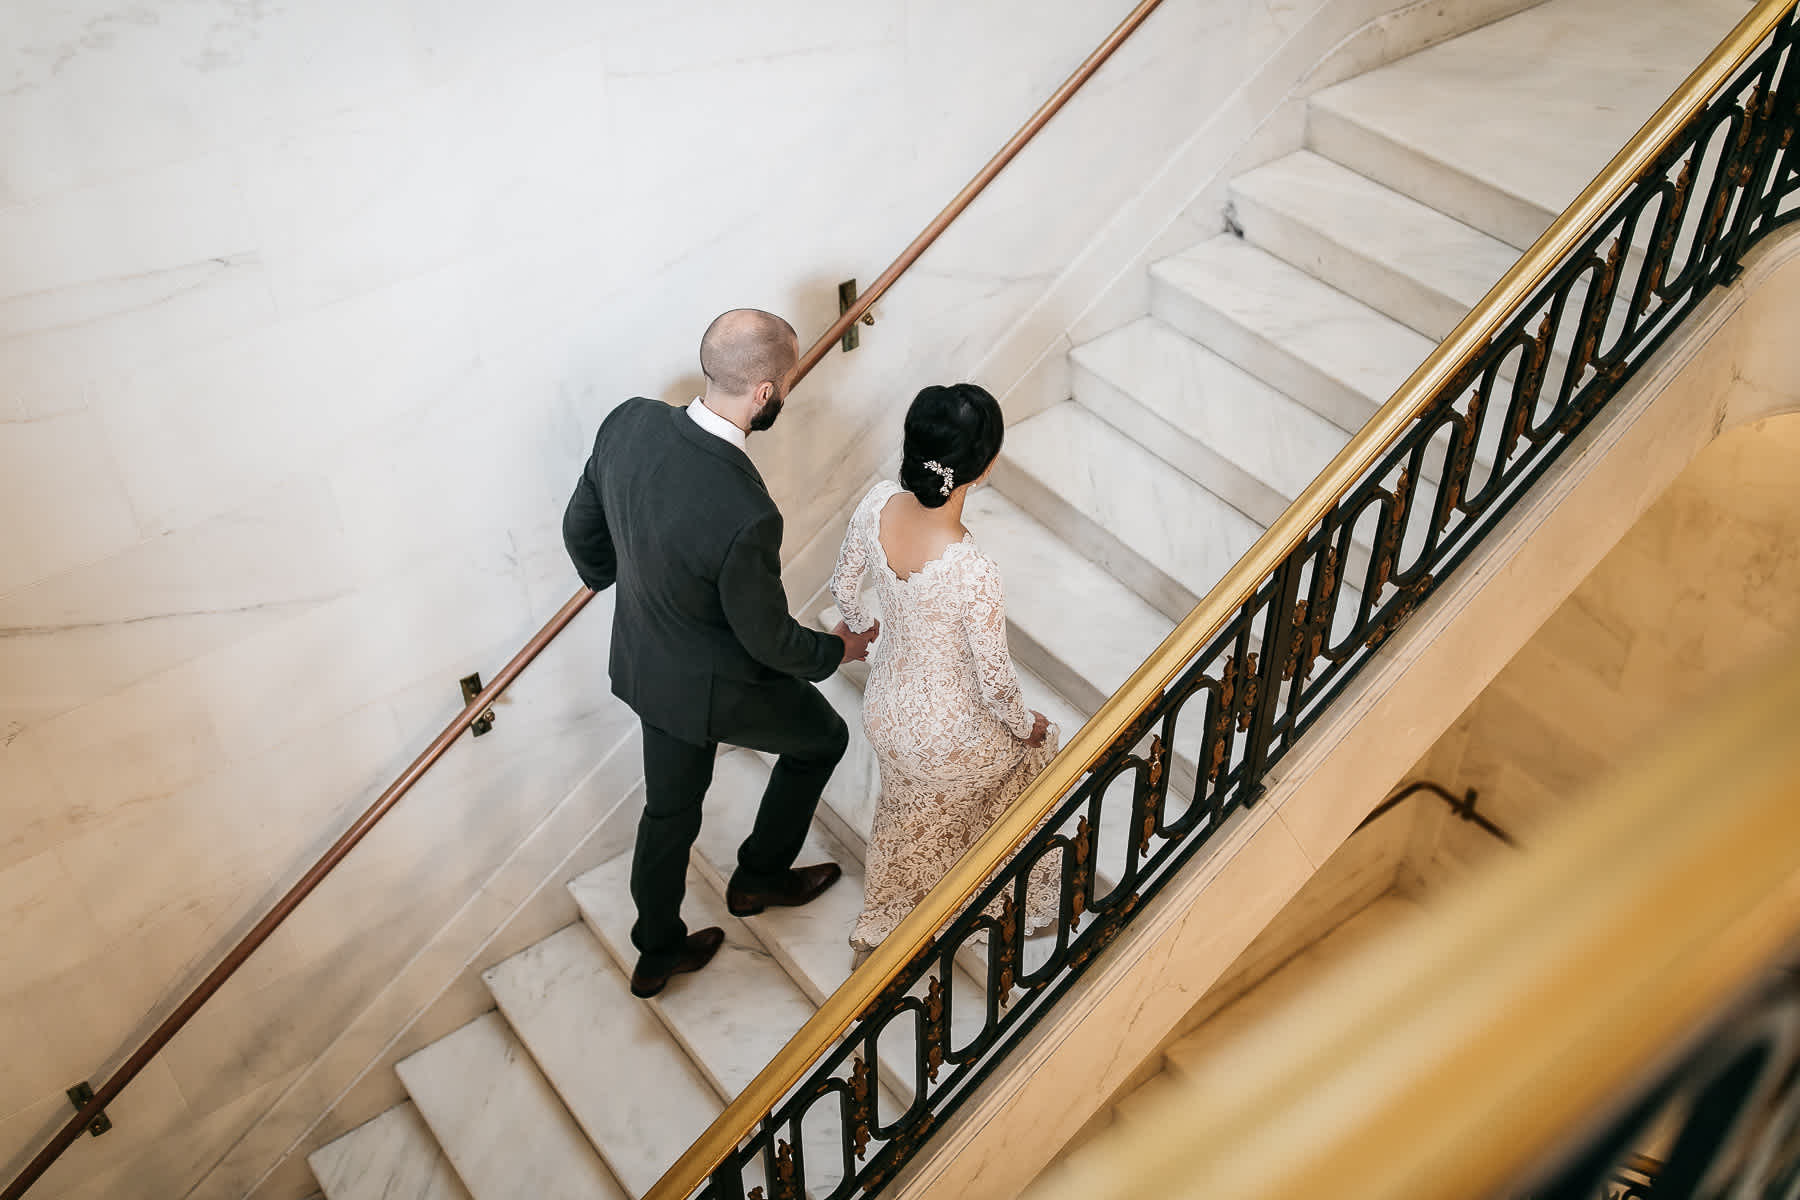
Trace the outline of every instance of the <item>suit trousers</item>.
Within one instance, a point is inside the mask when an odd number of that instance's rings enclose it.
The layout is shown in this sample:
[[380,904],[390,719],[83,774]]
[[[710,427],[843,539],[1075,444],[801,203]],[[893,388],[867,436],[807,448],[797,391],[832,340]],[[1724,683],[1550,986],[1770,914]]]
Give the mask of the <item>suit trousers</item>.
[[825,785],[848,746],[848,727],[815,686],[794,677],[751,685],[714,679],[710,728],[717,740],[701,745],[679,739],[645,722],[642,727],[647,802],[638,828],[631,875],[631,893],[638,914],[631,933],[643,970],[661,970],[673,965],[683,951],[688,929],[680,915],[691,848],[701,827],[703,799],[712,779],[719,742],[779,756],[759,806],[752,832],[741,845],[730,885],[755,891],[781,885],[799,853]]

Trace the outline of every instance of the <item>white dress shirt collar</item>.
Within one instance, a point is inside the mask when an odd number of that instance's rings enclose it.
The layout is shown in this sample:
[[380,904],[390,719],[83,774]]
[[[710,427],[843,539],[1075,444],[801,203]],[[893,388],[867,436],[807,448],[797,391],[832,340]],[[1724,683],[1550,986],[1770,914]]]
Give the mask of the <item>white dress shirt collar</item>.
[[701,429],[733,445],[742,451],[746,449],[747,436],[743,430],[706,407],[701,398],[697,398],[692,401],[687,410],[690,416]]

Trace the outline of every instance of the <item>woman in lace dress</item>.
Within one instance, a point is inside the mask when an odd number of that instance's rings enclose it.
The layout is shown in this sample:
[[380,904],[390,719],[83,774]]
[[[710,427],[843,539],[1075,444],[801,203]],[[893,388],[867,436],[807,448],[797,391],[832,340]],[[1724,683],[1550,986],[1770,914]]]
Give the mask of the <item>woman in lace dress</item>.
[[[1026,709],[1008,650],[1000,573],[961,522],[970,487],[984,481],[1000,449],[1004,426],[998,403],[978,385],[961,384],[921,390],[907,413],[900,482],[879,482],[860,503],[850,523],[830,589],[850,630],[867,631],[875,616],[863,602],[862,579],[872,573],[882,628],[870,651],[862,724],[877,755],[882,789],[866,859],[864,907],[849,940],[860,956],[882,941],[1056,754],[1058,733],[1042,714]],[[1027,891],[1027,931],[1052,923],[1057,905],[1055,855],[1034,872]]]

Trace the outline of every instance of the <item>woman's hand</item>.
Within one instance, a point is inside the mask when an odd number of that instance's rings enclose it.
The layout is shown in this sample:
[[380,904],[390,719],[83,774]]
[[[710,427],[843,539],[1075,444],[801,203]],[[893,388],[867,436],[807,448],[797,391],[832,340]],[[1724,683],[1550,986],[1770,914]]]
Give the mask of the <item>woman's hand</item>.
[[1034,748],[1042,746],[1046,740],[1049,724],[1048,719],[1040,712],[1032,710],[1034,721],[1030,736],[1026,740],[1027,745]]

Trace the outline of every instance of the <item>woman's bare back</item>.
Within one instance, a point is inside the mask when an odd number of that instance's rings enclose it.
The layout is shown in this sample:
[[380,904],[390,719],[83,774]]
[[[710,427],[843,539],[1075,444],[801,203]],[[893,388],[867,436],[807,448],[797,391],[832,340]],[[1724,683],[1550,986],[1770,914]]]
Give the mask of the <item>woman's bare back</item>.
[[878,520],[878,542],[891,572],[902,581],[941,557],[949,547],[961,543],[969,534],[959,520],[945,520],[939,514],[940,510],[925,509],[909,492],[897,491],[880,509]]

